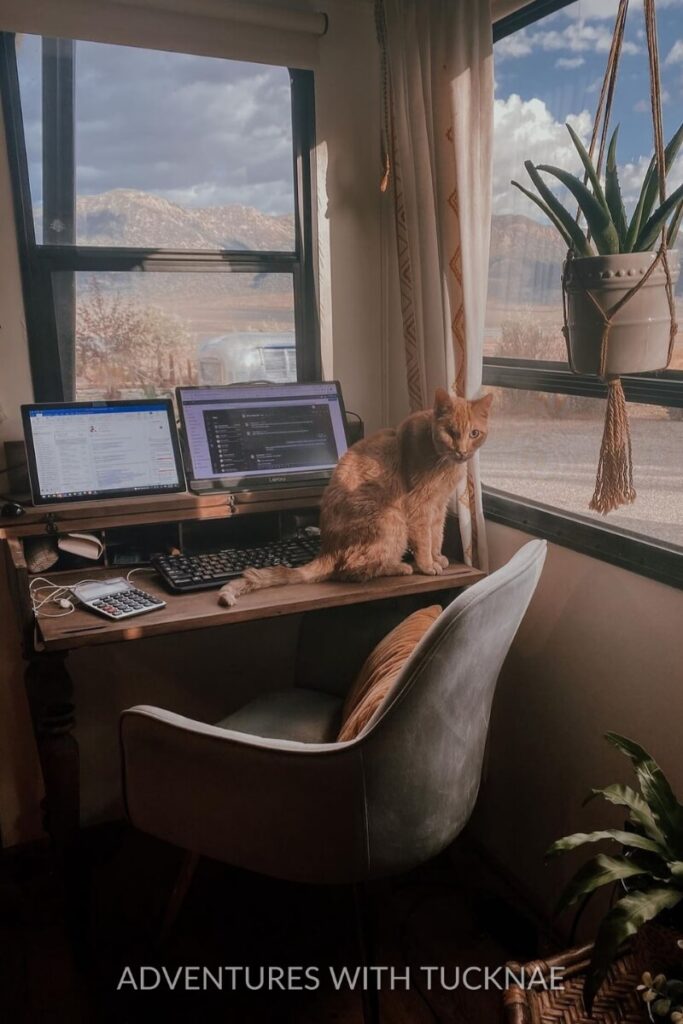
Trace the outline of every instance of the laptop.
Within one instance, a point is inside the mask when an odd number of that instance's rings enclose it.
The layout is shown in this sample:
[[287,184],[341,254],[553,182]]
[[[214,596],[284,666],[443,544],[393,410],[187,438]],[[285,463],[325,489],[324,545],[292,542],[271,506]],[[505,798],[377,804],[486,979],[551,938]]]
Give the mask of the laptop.
[[129,400],[32,404],[21,406],[31,489],[34,505],[173,493],[185,491],[185,480],[172,403],[169,399]]
[[328,482],[339,459],[347,449],[346,418],[339,382],[324,382],[272,384],[257,383],[177,388],[177,401],[182,427],[189,487],[195,494],[218,490],[237,491],[323,485]]

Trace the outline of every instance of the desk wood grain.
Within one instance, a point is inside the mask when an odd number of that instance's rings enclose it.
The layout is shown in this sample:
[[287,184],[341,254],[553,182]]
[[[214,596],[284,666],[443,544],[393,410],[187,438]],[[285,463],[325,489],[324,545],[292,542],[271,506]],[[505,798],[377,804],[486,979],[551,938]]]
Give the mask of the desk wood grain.
[[[321,609],[361,603],[468,586],[484,577],[485,573],[459,563],[451,565],[441,576],[384,577],[361,584],[336,582],[292,585],[264,590],[243,596],[233,608],[223,608],[217,603],[218,590],[211,590],[179,595],[168,594],[157,575],[140,572],[134,575],[131,581],[137,586],[168,601],[165,608],[120,622],[108,621],[89,611],[78,609],[72,614],[56,618],[39,617],[38,624],[45,650],[58,651],[194,630]],[[85,577],[103,579],[122,575],[121,570],[100,570],[88,572],[60,573],[59,580],[62,585],[76,582]]]

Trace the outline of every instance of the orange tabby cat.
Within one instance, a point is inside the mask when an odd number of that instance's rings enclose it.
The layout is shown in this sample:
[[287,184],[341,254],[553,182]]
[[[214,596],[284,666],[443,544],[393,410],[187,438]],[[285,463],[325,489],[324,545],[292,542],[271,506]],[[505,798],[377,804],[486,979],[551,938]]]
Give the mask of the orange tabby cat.
[[[288,583],[315,582],[332,579],[362,581],[381,576],[442,573],[449,561],[441,552],[448,500],[466,463],[486,439],[492,394],[473,401],[450,396],[446,390],[438,388],[433,409],[412,414],[395,429],[384,429],[353,445],[340,460],[323,495],[320,518],[321,554],[309,563],[297,568],[277,567],[246,570],[244,576],[221,588],[219,603],[232,606],[240,593]],[[413,552],[414,566],[401,560],[408,549]]]

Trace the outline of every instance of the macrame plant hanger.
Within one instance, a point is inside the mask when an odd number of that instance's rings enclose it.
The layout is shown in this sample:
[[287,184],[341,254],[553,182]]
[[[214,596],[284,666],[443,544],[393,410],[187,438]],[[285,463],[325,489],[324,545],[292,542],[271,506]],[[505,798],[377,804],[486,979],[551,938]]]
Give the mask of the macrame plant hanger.
[[[567,279],[570,271],[599,314],[602,324],[599,375],[608,387],[606,415],[594,493],[589,508],[604,514],[635,500],[630,431],[624,391],[620,378],[606,373],[610,332],[617,314],[648,280],[659,263],[663,264],[670,317],[670,335],[666,366],[670,363],[677,330],[673,289],[667,254],[667,225],[664,221],[658,251],[646,272],[630,290],[610,308],[604,309],[581,278],[581,260],[574,260],[571,250],[566,261],[562,282],[564,325],[563,332],[567,346],[570,369],[576,373],[572,361],[567,315]],[[620,0],[612,42],[595,118],[589,150],[592,160],[599,135],[600,141],[596,171],[600,175],[604,156],[619,61],[622,49],[629,0]],[[663,134],[655,0],[643,0],[649,67],[650,89],[655,154],[660,202],[665,201],[666,173]],[[581,219],[579,210],[576,219]]]

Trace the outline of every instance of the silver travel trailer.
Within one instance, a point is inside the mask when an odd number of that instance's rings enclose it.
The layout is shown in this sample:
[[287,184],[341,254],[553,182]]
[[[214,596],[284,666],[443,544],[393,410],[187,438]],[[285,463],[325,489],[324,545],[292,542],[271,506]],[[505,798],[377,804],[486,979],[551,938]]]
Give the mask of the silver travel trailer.
[[276,383],[283,383],[296,380],[296,353],[294,332],[265,333],[259,332],[232,332],[208,339],[199,345],[197,355],[199,383],[205,385],[216,385],[250,381],[265,380]]

